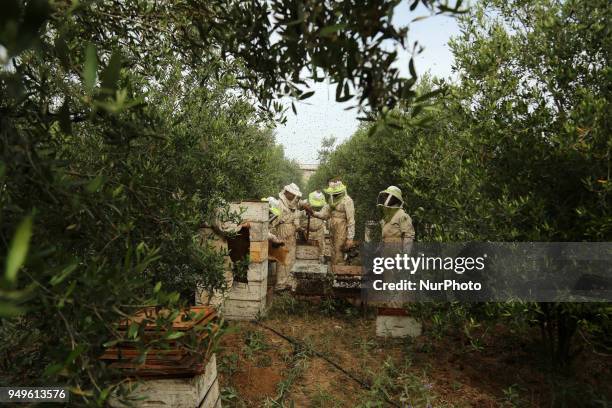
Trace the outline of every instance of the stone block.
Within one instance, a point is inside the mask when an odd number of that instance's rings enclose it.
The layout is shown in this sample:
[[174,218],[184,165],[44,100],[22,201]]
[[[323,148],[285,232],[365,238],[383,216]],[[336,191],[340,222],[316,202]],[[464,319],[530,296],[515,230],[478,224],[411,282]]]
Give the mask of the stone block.
[[233,300],[239,300],[260,301],[265,298],[267,287],[267,279],[263,279],[262,281],[253,281],[248,283],[238,282],[234,282],[232,288],[228,291],[226,301],[226,305]]
[[267,243],[268,237],[268,224],[267,220],[264,222],[256,222],[254,221],[250,222],[249,234],[249,238],[251,242],[266,241]]
[[201,404],[198,408],[216,408],[221,407],[221,402],[219,386],[218,382],[218,378],[216,378],[205,397]]
[[268,261],[262,262],[250,262],[247,273],[247,278],[248,282],[259,282],[263,281],[267,279],[268,271]]
[[129,380],[125,385],[133,390],[129,397],[129,404],[125,404],[119,400],[116,394],[109,398],[109,406],[116,408],[121,408],[130,406],[139,408],[162,407],[191,408],[195,407],[206,408],[215,408],[219,400],[219,391],[217,373],[216,358],[213,353],[206,366],[204,373],[192,377],[182,378],[154,379],[135,381]]
[[260,301],[238,300],[227,300],[224,309],[224,318],[228,320],[252,320],[265,313],[266,307],[265,299]]
[[422,324],[412,317],[406,316],[377,316],[376,321],[376,335],[380,337],[394,337],[392,338],[416,337],[420,336],[422,332]]
[[245,201],[238,203],[230,203],[230,211],[240,214],[243,221],[254,222],[268,222],[269,216],[269,205],[267,202],[255,201]]
[[259,242],[250,242],[250,250],[249,254],[250,258],[250,262],[260,263],[261,262],[267,261],[268,257],[268,241],[261,241]]

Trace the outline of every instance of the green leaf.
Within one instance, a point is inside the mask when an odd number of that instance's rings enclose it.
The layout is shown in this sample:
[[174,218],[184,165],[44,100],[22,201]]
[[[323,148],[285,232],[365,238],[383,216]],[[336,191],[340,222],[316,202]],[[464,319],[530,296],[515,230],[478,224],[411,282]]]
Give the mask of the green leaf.
[[134,339],[137,337],[139,326],[137,323],[132,323],[129,327],[127,335],[129,339],[130,338]]
[[43,376],[45,377],[49,377],[54,375],[61,371],[64,367],[64,365],[60,363],[55,363],[47,366],[44,372]]
[[166,335],[166,339],[169,340],[174,340],[182,337],[186,334],[183,332],[170,332],[170,333]]
[[158,293],[161,289],[162,285],[162,282],[158,282],[155,286],[154,289],[154,293]]
[[441,87],[434,90],[421,95],[415,99],[416,103],[424,101],[438,95],[442,93],[446,90],[446,87]]
[[112,347],[120,342],[120,340],[115,339],[106,342],[101,345],[105,348],[108,348]]
[[69,104],[69,100],[67,97],[58,112],[60,128],[64,133],[68,134],[72,134],[72,122],[70,116]]
[[19,307],[12,303],[0,302],[0,317],[13,317],[18,316],[24,313],[25,311],[24,309]]
[[83,73],[83,79],[86,90],[89,91],[93,90],[96,80],[98,62],[97,57],[96,49],[93,44],[89,44],[86,49],[85,61]]
[[300,100],[304,100],[311,97],[315,92],[314,91],[310,91],[303,94],[299,97]]
[[64,69],[68,70],[70,67],[70,51],[66,41],[63,36],[59,36],[55,41],[54,45],[56,54],[62,65]]
[[72,364],[76,358],[84,352],[87,348],[85,345],[81,344],[79,345],[78,345],[70,352],[65,361],[65,364]]
[[329,26],[322,28],[319,32],[320,36],[329,36],[337,32],[346,28],[346,24],[342,23],[341,24],[337,24]]
[[97,176],[86,185],[85,190],[90,193],[93,193],[98,191],[102,185],[104,180],[103,176],[101,174]]
[[13,283],[16,281],[18,271],[25,261],[28,252],[30,240],[32,233],[32,222],[33,224],[32,216],[28,216],[19,225],[11,243],[6,262],[5,277],[8,282]]
[[65,268],[64,268],[60,274],[53,276],[51,280],[50,281],[50,285],[55,286],[63,281],[77,268],[78,264],[76,262],[72,264],[71,264]]
[[409,62],[409,68],[410,74],[412,78],[416,78],[417,76],[417,75],[414,64],[414,60],[412,57]]
[[106,68],[102,71],[101,76],[101,88],[108,94],[113,94],[117,88],[117,84],[119,80],[119,76],[121,67],[122,57],[119,51],[115,50],[112,54],[108,64]]

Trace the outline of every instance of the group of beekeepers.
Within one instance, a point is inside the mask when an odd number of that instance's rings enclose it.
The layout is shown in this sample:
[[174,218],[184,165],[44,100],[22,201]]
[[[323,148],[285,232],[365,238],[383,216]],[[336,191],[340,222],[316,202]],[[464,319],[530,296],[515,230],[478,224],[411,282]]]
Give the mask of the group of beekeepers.
[[[338,177],[329,181],[327,188],[311,192],[305,200],[302,193],[295,183],[288,184],[279,192],[278,197],[269,197],[264,200],[269,202],[269,232],[268,239],[273,243],[286,246],[288,253],[284,263],[277,263],[277,277],[275,290],[293,289],[294,282],[291,272],[296,259],[297,232],[301,233],[310,239],[318,241],[321,255],[325,254],[325,237],[326,223],[329,230],[331,243],[330,260],[333,265],[341,265],[345,263],[344,256],[345,251],[356,246],[355,238],[355,217],[354,202],[348,194],[346,185]],[[404,203],[401,190],[395,186],[390,186],[378,194],[377,205],[381,212],[382,241],[407,247],[414,239],[414,230],[410,216],[403,209]],[[225,254],[226,263],[230,263],[225,235],[237,232],[243,225],[237,225],[231,222],[221,222],[219,217],[213,216],[214,222],[201,230],[202,243],[209,245]],[[226,266],[226,275],[227,287],[231,287],[233,279],[231,269]],[[217,303],[222,299],[216,294],[205,303]]]
[[[331,243],[330,260],[333,265],[341,265],[345,263],[344,252],[355,246],[355,214],[354,203],[347,191],[347,187],[339,177],[329,181],[327,188],[311,192],[306,199],[302,199],[302,193],[295,182],[285,186],[277,197],[268,197],[270,212],[269,238],[272,242],[285,245],[288,251],[286,262],[277,264],[276,290],[291,289],[294,284],[291,272],[296,259],[296,237],[298,232],[318,242],[322,258],[325,251],[325,222],[329,230]],[[411,219],[403,209],[402,191],[397,186],[390,186],[378,194],[377,205],[381,211],[382,242],[387,243],[399,244],[406,248],[414,239],[414,230]]]
[[330,251],[332,264],[340,264],[344,262],[342,250],[354,246],[355,224],[353,200],[348,196],[346,187],[340,179],[334,179],[329,182],[328,187],[322,191],[318,190],[311,192],[305,200],[299,188],[294,182],[285,186],[279,194],[278,198],[270,197],[266,200],[270,203],[270,241],[278,243],[283,243],[288,251],[287,258],[284,264],[277,264],[277,276],[275,289],[280,290],[292,288],[294,283],[291,273],[296,257],[297,232],[301,233],[309,239],[318,241],[320,251],[322,258],[325,250],[325,222],[327,221],[330,234],[331,246]]

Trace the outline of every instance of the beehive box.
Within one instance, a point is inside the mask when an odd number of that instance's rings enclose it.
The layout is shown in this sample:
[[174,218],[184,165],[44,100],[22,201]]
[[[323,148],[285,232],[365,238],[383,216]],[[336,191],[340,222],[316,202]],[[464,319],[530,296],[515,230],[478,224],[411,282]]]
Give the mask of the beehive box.
[[[243,222],[249,222],[248,249],[249,263],[245,282],[235,282],[227,294],[223,307],[223,316],[229,320],[249,320],[254,319],[261,315],[265,314],[267,305],[268,249],[269,245],[268,238],[268,229],[269,203],[259,201],[245,201],[231,204],[232,211],[239,212]],[[232,250],[230,242],[230,257]]]
[[[123,388],[110,397],[109,402],[110,407],[191,407],[214,408],[220,407],[219,391],[215,355],[210,353],[211,337],[218,329],[216,312],[214,308],[202,306],[184,309],[174,316],[170,310],[151,307],[141,309],[132,316],[119,322],[117,332],[127,339],[130,327],[135,324],[141,325],[141,336],[153,344],[140,362],[141,351],[135,348],[131,341],[123,340],[105,350],[100,358],[124,377]],[[159,319],[168,321],[168,329],[184,334],[178,340],[168,341],[166,345],[159,347],[155,341],[165,337],[168,332],[158,326]],[[185,346],[183,340],[190,340]]]
[[145,408],[153,407],[200,408],[221,408],[221,403],[216,362],[216,357],[213,353],[208,360],[203,373],[181,378],[165,378],[157,379],[153,378],[139,381],[132,379],[125,382],[124,388],[130,392],[126,398],[115,393],[109,400],[109,406],[116,408],[130,407]]
[[323,264],[310,262],[307,260],[296,260],[292,270],[292,273],[296,282],[295,293],[301,295],[323,295],[328,293],[331,288],[328,270],[328,266]]

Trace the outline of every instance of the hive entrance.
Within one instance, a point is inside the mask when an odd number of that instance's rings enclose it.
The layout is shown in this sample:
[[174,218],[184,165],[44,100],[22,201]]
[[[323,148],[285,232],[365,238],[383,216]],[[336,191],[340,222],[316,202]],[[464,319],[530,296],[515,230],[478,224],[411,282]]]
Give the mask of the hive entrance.
[[247,274],[250,261],[250,245],[249,228],[243,227],[236,235],[228,239],[228,245],[229,255],[232,261],[233,269],[234,281],[247,283],[248,281]]

